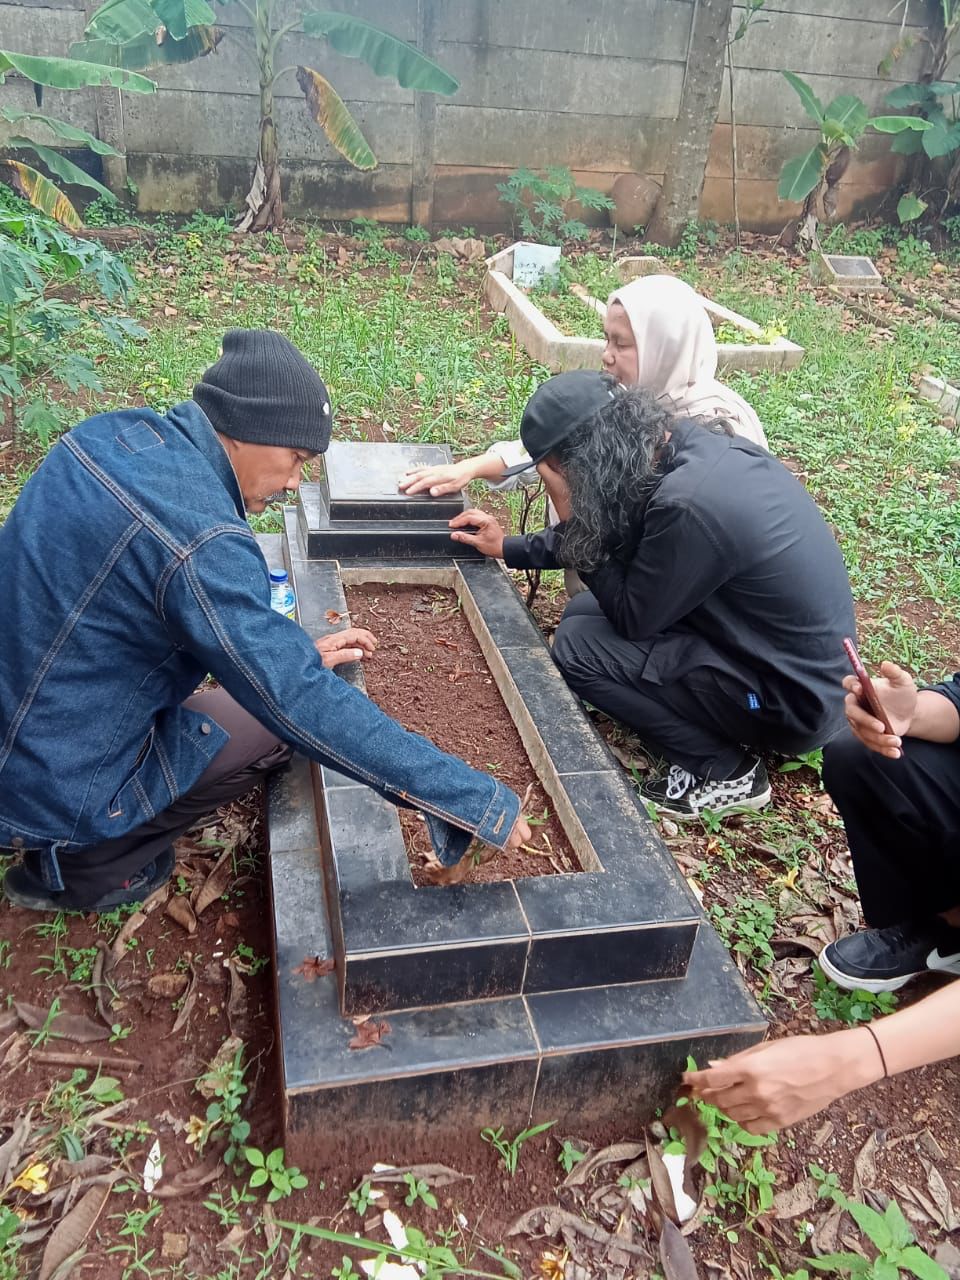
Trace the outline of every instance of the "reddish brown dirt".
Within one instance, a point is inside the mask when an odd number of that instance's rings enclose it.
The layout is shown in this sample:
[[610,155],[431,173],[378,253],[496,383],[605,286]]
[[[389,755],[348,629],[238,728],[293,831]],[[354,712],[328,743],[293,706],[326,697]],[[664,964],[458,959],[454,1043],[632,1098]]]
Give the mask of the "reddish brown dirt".
[[[511,716],[498,691],[478,643],[451,588],[370,584],[345,589],[353,625],[367,627],[377,635],[380,644],[372,660],[363,664],[368,695],[407,728],[430,738],[441,748],[490,773],[522,796],[530,783],[535,784],[525,811],[534,817],[533,836],[528,848],[503,853],[470,871],[468,882],[510,879],[580,870],[578,859],[529,760]],[[401,811],[401,820],[415,884],[427,884],[424,869],[432,854],[425,823],[414,811]]]

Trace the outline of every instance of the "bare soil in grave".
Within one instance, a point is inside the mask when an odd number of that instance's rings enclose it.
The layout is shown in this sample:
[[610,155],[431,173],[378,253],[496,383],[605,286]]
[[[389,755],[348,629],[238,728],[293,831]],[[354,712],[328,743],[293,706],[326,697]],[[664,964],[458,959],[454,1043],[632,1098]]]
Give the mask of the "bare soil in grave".
[[[525,811],[534,818],[532,842],[523,849],[502,853],[469,871],[467,883],[564,873],[583,869],[534,770],[472,630],[452,589],[429,586],[367,584],[345,588],[352,625],[370,628],[380,641],[374,657],[363,664],[367,693],[380,707],[410,730],[428,737],[442,749],[463,759],[478,770],[488,772],[522,796],[530,782],[534,787]],[[400,819],[415,884],[430,884],[424,868],[435,862],[425,822],[416,811],[400,810]]]

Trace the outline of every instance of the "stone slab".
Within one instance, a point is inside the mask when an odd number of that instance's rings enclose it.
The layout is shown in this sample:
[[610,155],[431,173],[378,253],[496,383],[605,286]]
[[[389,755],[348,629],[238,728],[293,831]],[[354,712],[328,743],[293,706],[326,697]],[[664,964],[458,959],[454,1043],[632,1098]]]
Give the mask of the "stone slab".
[[397,484],[406,472],[421,467],[449,464],[453,461],[450,446],[332,441],[321,459],[320,490],[332,522],[360,520],[377,521],[400,519],[423,520],[449,520],[466,509],[463,492],[438,499],[426,494],[410,495],[400,492]]
[[813,279],[820,283],[845,291],[875,291],[885,289],[884,283],[879,271],[869,257],[858,255],[846,255],[821,253],[816,254],[810,268]]

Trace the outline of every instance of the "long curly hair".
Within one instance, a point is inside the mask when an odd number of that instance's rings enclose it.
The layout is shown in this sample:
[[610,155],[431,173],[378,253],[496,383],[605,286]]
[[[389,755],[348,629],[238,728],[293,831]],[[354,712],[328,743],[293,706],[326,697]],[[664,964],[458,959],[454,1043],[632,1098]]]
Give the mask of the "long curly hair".
[[570,491],[571,515],[564,527],[560,556],[565,566],[590,572],[611,558],[623,562],[631,560],[641,536],[645,509],[673,454],[666,437],[676,416],[643,388],[617,388],[615,398],[579,427],[554,450],[553,456],[565,476]]

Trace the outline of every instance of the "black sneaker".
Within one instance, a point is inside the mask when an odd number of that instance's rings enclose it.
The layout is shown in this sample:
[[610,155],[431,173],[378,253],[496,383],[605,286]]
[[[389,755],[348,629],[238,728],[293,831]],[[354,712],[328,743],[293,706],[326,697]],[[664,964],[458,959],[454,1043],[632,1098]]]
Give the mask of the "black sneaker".
[[159,855],[118,888],[108,891],[92,905],[83,905],[67,890],[57,892],[47,889],[41,878],[22,863],[9,868],[3,882],[3,892],[12,905],[34,911],[49,911],[72,910],[105,914],[119,906],[142,902],[171,878],[175,864],[174,850],[170,848]]
[[768,776],[762,760],[757,758],[746,772],[739,777],[727,780],[703,779],[673,764],[665,775],[640,784],[639,793],[644,802],[652,803],[663,814],[683,819],[696,818],[704,809],[716,814],[745,809],[757,811],[764,808],[771,800],[771,791]]
[[869,929],[841,938],[825,947],[817,960],[825,975],[841,988],[875,993],[897,990],[915,976],[930,972],[960,975],[960,928],[954,928],[938,918],[920,922],[908,922],[881,929]]

